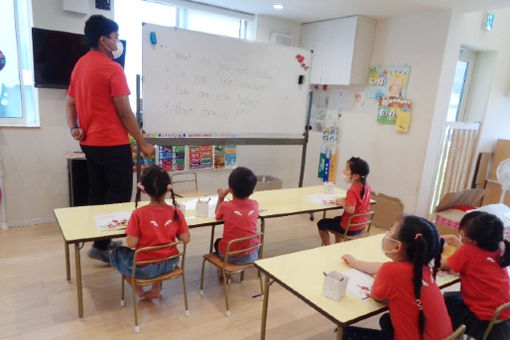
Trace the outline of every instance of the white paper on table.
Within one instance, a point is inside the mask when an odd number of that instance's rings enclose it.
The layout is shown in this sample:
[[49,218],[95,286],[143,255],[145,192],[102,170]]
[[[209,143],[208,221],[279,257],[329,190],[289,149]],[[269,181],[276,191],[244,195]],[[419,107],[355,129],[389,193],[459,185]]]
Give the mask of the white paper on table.
[[106,231],[121,230],[126,228],[129,219],[132,213],[125,211],[119,212],[110,214],[100,215],[94,216],[94,219],[99,231]]
[[339,194],[326,194],[320,193],[322,194],[315,194],[307,195],[305,198],[310,201],[316,204],[321,205],[333,205],[335,204],[335,200],[341,197]]
[[343,273],[343,274],[349,277],[349,280],[347,286],[347,294],[358,298],[364,300],[370,297],[373,283],[375,279],[371,276],[356,269],[351,269]]

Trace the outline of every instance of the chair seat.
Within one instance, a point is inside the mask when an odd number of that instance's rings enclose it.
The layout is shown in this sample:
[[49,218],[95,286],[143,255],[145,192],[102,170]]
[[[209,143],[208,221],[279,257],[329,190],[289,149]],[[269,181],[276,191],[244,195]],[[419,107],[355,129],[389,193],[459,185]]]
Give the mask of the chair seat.
[[[203,258],[219,268],[223,268],[224,266],[224,260],[219,257],[216,253],[211,253],[209,254],[203,255]],[[236,273],[244,270],[244,269],[253,267],[252,263],[243,265],[233,264],[227,262],[224,269],[229,273]]]
[[183,273],[183,272],[182,268],[178,267],[173,271],[153,278],[147,279],[135,279],[135,284],[138,285],[142,286],[152,284],[160,281],[172,279],[176,277],[180,277]]

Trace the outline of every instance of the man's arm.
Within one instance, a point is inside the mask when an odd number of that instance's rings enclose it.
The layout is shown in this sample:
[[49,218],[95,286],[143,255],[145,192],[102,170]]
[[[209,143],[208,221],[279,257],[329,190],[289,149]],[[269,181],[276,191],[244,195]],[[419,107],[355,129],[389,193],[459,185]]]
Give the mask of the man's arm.
[[154,146],[147,142],[145,140],[139,128],[134,115],[131,109],[128,96],[121,96],[113,97],[114,104],[116,108],[118,114],[124,126],[127,130],[134,138],[140,147],[142,153],[146,156],[150,156],[154,155],[155,151]]
[[74,97],[66,96],[66,114],[67,124],[70,130],[72,136],[75,140],[82,141],[85,137],[84,131],[78,126],[77,116]]

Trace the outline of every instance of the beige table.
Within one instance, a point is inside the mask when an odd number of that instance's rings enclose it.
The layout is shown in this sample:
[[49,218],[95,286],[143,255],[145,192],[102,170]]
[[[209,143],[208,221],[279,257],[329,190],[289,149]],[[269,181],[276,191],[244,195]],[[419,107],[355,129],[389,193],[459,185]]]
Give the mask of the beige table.
[[[340,257],[345,254],[350,254],[360,259],[368,261],[385,262],[389,260],[380,249],[380,245],[383,234],[372,236],[332,245],[256,261],[255,266],[265,274],[264,297],[261,326],[261,339],[265,339],[269,291],[269,278],[274,280],[333,322],[338,326],[337,338],[342,340],[344,327],[384,311],[386,306],[371,299],[361,300],[353,296],[347,295],[338,301],[327,298],[322,295],[324,272],[329,272],[333,270],[344,272],[350,269]],[[458,276],[448,275],[438,276],[437,281],[440,287],[448,286],[458,281]]]
[[[125,203],[89,206],[72,207],[55,209],[54,212],[65,243],[66,271],[66,279],[70,282],[70,265],[69,244],[74,244],[75,254],[75,264],[78,306],[78,317],[83,318],[83,308],[80,255],[80,243],[104,239],[121,237],[125,236],[124,230],[113,231],[109,232],[99,231],[94,220],[94,216],[134,210],[134,202]],[[258,201],[260,210],[259,215],[261,219],[261,231],[265,233],[265,219],[268,218],[330,210],[340,208],[334,205],[321,205],[308,200],[306,196],[323,192],[323,186],[312,186],[299,188],[262,191],[253,193],[252,198]],[[195,216],[195,210],[187,210],[186,215],[186,220],[190,228],[205,226],[212,226],[211,231],[210,252],[212,250],[215,226],[224,223],[220,221],[216,221],[213,217],[204,218]],[[340,197],[345,197],[345,190],[336,188],[334,193]],[[177,199],[179,203],[183,203],[194,198]],[[141,202],[140,205],[146,204],[148,202]]]
[[[78,307],[78,314],[81,319],[83,315],[82,283],[81,274],[80,243],[105,239],[123,237],[125,236],[125,230],[107,231],[99,231],[94,220],[94,216],[114,213],[124,211],[134,211],[134,202],[123,203],[100,205],[84,206],[54,209],[54,211],[59,227],[64,239],[65,245],[66,271],[66,279],[70,282],[70,267],[69,244],[74,244],[75,265]],[[203,218],[194,216],[194,211],[186,211],[186,220],[190,228],[222,224],[222,221],[216,221],[213,217]],[[141,202],[140,206],[148,203],[146,202]]]

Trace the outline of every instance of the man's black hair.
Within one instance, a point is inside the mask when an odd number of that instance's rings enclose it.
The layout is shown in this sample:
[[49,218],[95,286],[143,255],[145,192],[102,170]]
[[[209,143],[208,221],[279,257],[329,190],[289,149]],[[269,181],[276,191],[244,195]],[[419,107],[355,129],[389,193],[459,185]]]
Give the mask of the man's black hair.
[[99,39],[102,36],[109,36],[113,32],[118,32],[119,27],[116,22],[101,15],[93,15],[85,22],[84,32],[86,41],[89,48],[97,48]]

